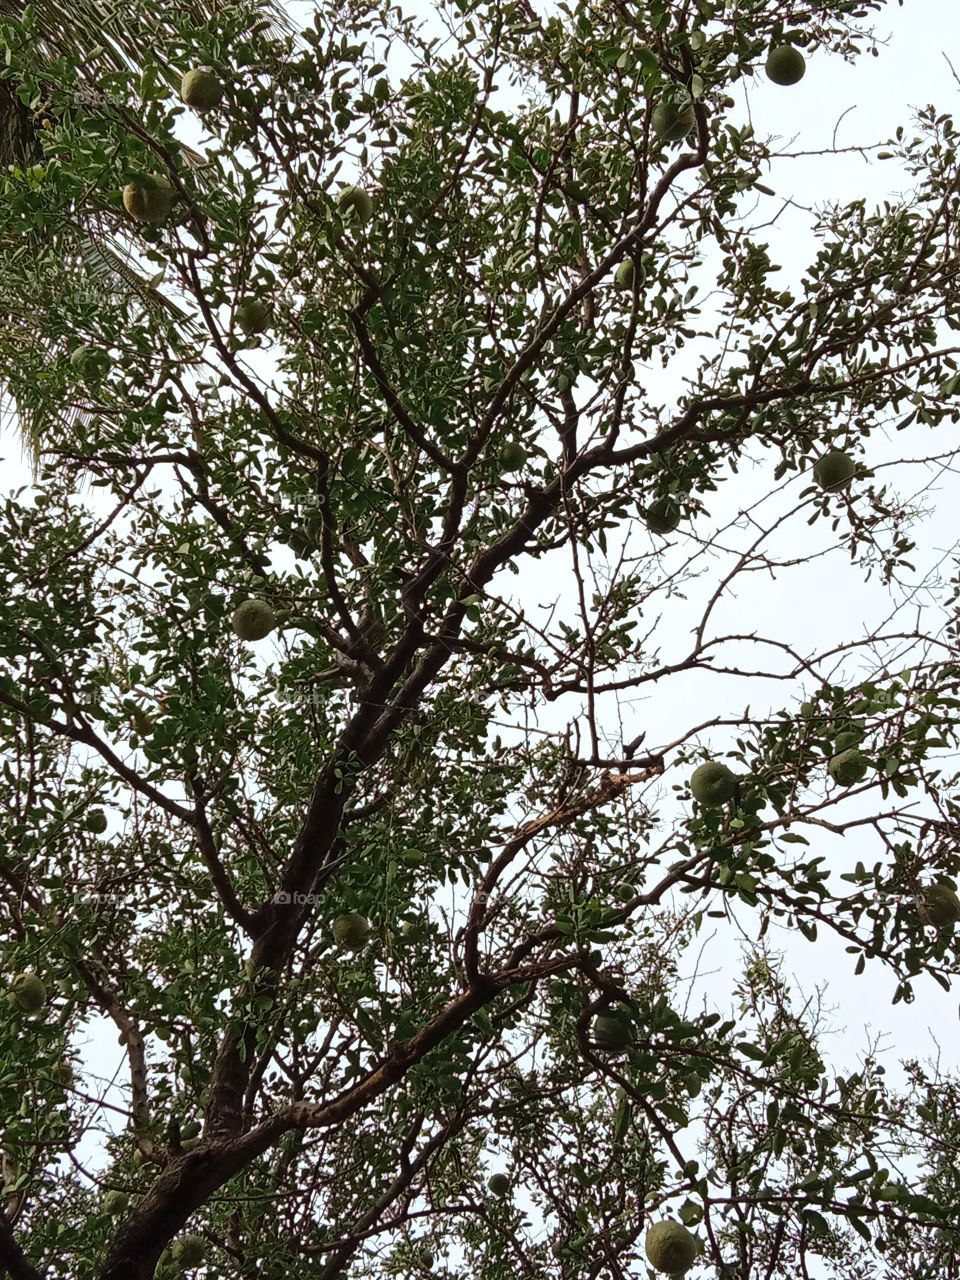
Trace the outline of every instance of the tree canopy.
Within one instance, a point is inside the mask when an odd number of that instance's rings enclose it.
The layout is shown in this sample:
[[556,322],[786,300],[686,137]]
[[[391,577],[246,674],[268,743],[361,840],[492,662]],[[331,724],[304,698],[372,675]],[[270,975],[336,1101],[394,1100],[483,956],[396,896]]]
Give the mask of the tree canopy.
[[[251,3],[208,12],[159,0],[128,19],[8,5],[3,41],[0,374],[34,462],[33,482],[0,506],[4,982],[0,1019],[3,1172],[0,1261],[13,1280],[382,1276],[709,1276],[960,1276],[960,1086],[950,1074],[908,1059],[905,1088],[890,1087],[877,1054],[848,1074],[832,1068],[815,1004],[790,985],[770,936],[839,945],[862,982],[892,979],[894,1003],[951,983],[957,961],[957,568],[952,551],[927,574],[919,509],[877,465],[902,445],[948,473],[955,461],[958,163],[953,118],[924,107],[878,152],[908,189],[881,204],[823,202],[804,211],[817,246],[791,283],[775,281],[780,146],[733,96],[756,80],[799,101],[816,59],[870,57],[880,0],[802,0],[712,0],[536,9],[524,0],[442,0],[427,20],[374,0],[319,10],[302,30]],[[888,620],[815,652],[782,636],[773,610],[726,611],[748,583],[816,570],[825,536],[838,592],[868,579],[891,598]],[[684,995],[696,955],[714,930],[749,950],[723,1001]],[[115,1033],[121,1075],[112,1083],[83,1047],[103,1024]]]

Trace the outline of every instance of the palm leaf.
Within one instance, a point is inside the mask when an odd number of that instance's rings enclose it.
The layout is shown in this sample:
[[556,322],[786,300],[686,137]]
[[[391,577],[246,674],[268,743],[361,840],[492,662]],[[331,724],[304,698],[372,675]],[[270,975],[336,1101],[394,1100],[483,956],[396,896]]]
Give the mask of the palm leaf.
[[[104,73],[121,70],[140,70],[150,62],[173,91],[179,88],[180,72],[157,53],[175,33],[172,25],[148,6],[110,6],[87,0],[34,0],[39,37],[36,48],[42,60],[69,59],[84,69],[87,84],[94,85]],[[64,252],[63,246],[52,246],[64,272],[76,272],[78,289],[86,279],[102,293],[135,296],[145,308],[176,319],[192,337],[201,332],[186,314],[130,265],[132,252],[116,234],[119,228],[100,212],[86,213],[79,231],[79,252]],[[44,158],[31,108],[23,102],[13,82],[0,81],[0,168],[33,166]],[[17,406],[22,436],[36,466],[41,440],[47,436],[51,415],[39,399],[31,404],[22,399]],[[18,330],[15,348],[28,333],[43,344],[44,339],[35,332],[35,299],[9,301],[1,326],[10,338],[12,325]],[[248,0],[251,12],[263,18],[274,36],[296,35],[296,27],[277,0]],[[196,0],[183,6],[196,25],[207,24],[222,10],[235,7],[232,0]],[[202,171],[206,157],[181,143],[180,154],[193,171]],[[18,18],[23,12],[24,0],[0,0],[0,17]],[[67,408],[62,416],[73,428],[85,418],[82,408]],[[52,339],[46,341],[48,360],[62,354],[62,343]],[[99,95],[94,88],[83,95],[94,110]]]

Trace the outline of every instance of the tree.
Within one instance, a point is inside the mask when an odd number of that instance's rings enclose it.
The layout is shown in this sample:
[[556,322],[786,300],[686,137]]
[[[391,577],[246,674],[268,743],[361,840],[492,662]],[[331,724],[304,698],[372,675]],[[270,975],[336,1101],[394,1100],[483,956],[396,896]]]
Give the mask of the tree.
[[[719,608],[753,574],[818,563],[797,532],[830,524],[852,580],[875,571],[892,594],[910,578],[914,512],[870,470],[886,424],[906,443],[955,418],[957,297],[954,240],[958,182],[954,123],[930,108],[888,145],[916,189],[875,211],[827,206],[815,219],[821,247],[796,288],[776,288],[763,224],[776,150],[745,122],[728,92],[782,47],[860,57],[878,1],[822,0],[795,8],[789,31],[770,0],[737,9],[709,2],[540,18],[524,4],[441,8],[455,51],[394,9],[357,0],[305,30],[306,52],[240,7],[206,20],[160,4],[156,60],[213,69],[225,86],[201,180],[180,146],[177,101],[148,65],[103,73],[100,99],[78,104],[76,57],[49,61],[34,39],[34,10],[3,24],[9,79],[29,101],[42,78],[56,125],[43,135],[44,162],[4,179],[2,305],[31,301],[31,324],[2,330],[0,364],[16,407],[40,431],[35,489],[5,499],[0,556],[8,596],[0,625],[5,966],[19,983],[0,1008],[5,1124],[0,1260],[15,1279],[138,1280],[197,1269],[211,1277],[462,1274],[643,1275],[648,1228],[677,1219],[700,1241],[691,1275],[956,1276],[958,1085],[914,1061],[907,1090],[888,1089],[876,1054],[849,1075],[828,1068],[817,1008],[792,993],[767,934],[840,941],[859,972],[895,977],[897,1003],[931,979],[948,991],[957,956],[948,897],[960,871],[950,760],[957,703],[957,583],[928,582],[867,637],[811,656],[749,621],[724,631]],[[175,293],[194,327],[126,292],[76,300],[74,243],[99,215]],[[732,1006],[685,1010],[679,976],[709,919],[744,929],[752,944]],[[669,731],[653,733],[627,698],[725,674],[758,694],[743,715],[669,701]],[[788,496],[769,520],[756,502],[731,530],[700,537],[728,472],[744,494],[748,460]],[[76,1048],[93,1016],[113,1024],[126,1066],[120,1116]],[[655,636],[710,568],[713,574],[685,651],[660,653]],[[123,217],[121,188],[148,179],[174,191],[165,222]],[[875,842],[876,861],[837,876],[818,849],[848,831]],[[502,110],[495,84],[535,83],[532,100]],[[855,459],[853,476],[814,467],[831,450]],[[383,50],[412,50],[413,73],[396,79]],[[780,93],[799,93],[796,60],[781,57]],[[665,405],[645,385],[658,362],[671,378]],[[536,603],[562,569],[562,609]],[[781,565],[775,538],[793,529],[792,555]],[[758,708],[774,678],[784,704]],[[98,1162],[77,1146],[97,1133]]]
[[[74,308],[95,309],[100,298],[133,297],[149,310],[160,310],[186,324],[186,315],[157,288],[158,280],[145,277],[130,265],[130,247],[117,232],[114,210],[72,198],[62,209],[65,219],[43,220],[29,192],[59,179],[57,145],[43,147],[41,137],[63,125],[62,105],[73,115],[92,110],[106,115],[127,134],[125,145],[142,146],[145,136],[135,117],[125,114],[128,96],[113,100],[113,86],[131,84],[131,67],[138,71],[145,94],[155,93],[160,84],[170,91],[180,87],[181,77],[167,55],[175,58],[182,50],[181,22],[167,22],[165,14],[151,7],[126,8],[121,17],[85,0],[62,7],[52,0],[28,7],[20,0],[8,0],[3,17],[16,19],[4,36],[20,42],[28,32],[32,47],[31,76],[0,80],[0,172],[9,173],[4,196],[20,215],[21,228],[40,230],[26,295],[10,292],[2,323],[16,336],[32,326],[37,297],[45,297],[49,309],[59,310],[68,282]],[[245,21],[296,44],[290,16],[271,0],[253,0]],[[20,427],[35,458],[40,447],[45,423],[26,397],[20,401]],[[65,99],[52,93],[51,66],[70,65],[74,91]],[[202,155],[182,141],[178,145],[179,156],[203,190]],[[56,326],[51,333],[32,333],[33,342],[45,359],[54,353],[63,333]],[[195,4],[191,16],[198,26],[210,26],[216,14],[213,7]],[[76,420],[84,423],[83,407],[77,407]]]

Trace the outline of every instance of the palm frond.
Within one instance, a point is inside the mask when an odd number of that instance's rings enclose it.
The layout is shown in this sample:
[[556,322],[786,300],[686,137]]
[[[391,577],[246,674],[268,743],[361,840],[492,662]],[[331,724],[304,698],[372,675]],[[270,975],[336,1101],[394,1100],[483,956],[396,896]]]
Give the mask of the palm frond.
[[[138,70],[153,64],[172,90],[178,90],[181,72],[159,54],[176,35],[173,21],[151,7],[100,3],[96,0],[35,0],[38,36],[36,50],[42,62],[68,58],[82,70],[81,94],[94,110],[101,95],[95,85],[107,72]],[[106,297],[133,296],[146,308],[176,320],[190,337],[201,334],[194,321],[131,265],[132,251],[117,234],[119,227],[108,213],[84,212],[82,227],[73,226],[72,251],[61,243],[48,245],[64,274],[75,273],[75,285],[82,289],[84,280]],[[0,81],[0,167],[24,167],[42,162],[43,152],[31,109],[21,99],[14,81]],[[39,335],[35,320],[38,298],[32,298],[21,312],[15,301],[1,324],[8,334],[15,325],[20,340],[31,334],[34,343],[47,348],[46,361],[62,355],[62,340]],[[21,433],[36,466],[40,442],[50,430],[50,411],[40,401],[18,404]],[[279,0],[246,0],[251,16],[265,20],[273,37],[297,36],[297,28]],[[193,0],[178,10],[181,22],[184,8],[196,26],[214,22],[219,12],[236,9],[235,0]],[[181,142],[180,155],[197,177],[207,162],[202,154]],[[0,0],[0,17],[19,18],[23,12],[25,0]],[[69,407],[59,416],[73,428],[85,421],[83,408]]]

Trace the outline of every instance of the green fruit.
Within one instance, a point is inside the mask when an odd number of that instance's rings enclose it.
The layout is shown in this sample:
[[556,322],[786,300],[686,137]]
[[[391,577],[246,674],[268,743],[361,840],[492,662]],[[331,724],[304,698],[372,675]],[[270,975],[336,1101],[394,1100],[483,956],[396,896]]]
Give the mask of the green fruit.
[[136,220],[151,224],[162,222],[168,215],[172,206],[175,192],[173,187],[165,177],[155,174],[149,174],[127,184],[123,190],[123,203],[127,213]]
[[88,831],[94,834],[101,834],[106,831],[108,823],[107,817],[103,811],[98,809],[93,809],[87,815],[85,821],[85,826]]
[[358,951],[364,946],[370,935],[371,929],[370,924],[366,917],[358,913],[352,912],[337,917],[333,922],[332,927],[333,937],[338,946],[349,951]]
[[655,1224],[648,1230],[645,1239],[645,1253],[654,1270],[673,1276],[681,1276],[692,1266],[698,1251],[697,1239],[678,1221],[666,1220]]
[[434,1254],[430,1250],[425,1250],[420,1253],[420,1261],[422,1266],[428,1270],[433,1268],[435,1260]]
[[132,1162],[135,1167],[143,1167],[148,1161],[148,1155],[138,1146],[133,1150],[132,1157]]
[[195,1119],[184,1123],[181,1127],[181,1139],[188,1140],[198,1137],[201,1133],[202,1129],[201,1123]]
[[202,1236],[195,1234],[191,1234],[184,1237],[173,1245],[172,1254],[174,1261],[183,1269],[197,1267],[204,1261],[206,1250],[205,1242]]
[[74,1072],[72,1064],[68,1061],[64,1060],[54,1064],[51,1070],[51,1076],[55,1084],[64,1088],[72,1086],[74,1082]]
[[510,1189],[510,1179],[505,1173],[494,1173],[488,1180],[488,1189],[494,1194],[498,1196],[505,1196]]
[[695,126],[695,118],[692,106],[678,108],[674,103],[662,102],[654,108],[651,119],[652,128],[657,136],[664,142],[678,142],[685,138]]
[[223,87],[218,78],[213,72],[203,69],[196,69],[186,72],[181,80],[180,95],[182,102],[199,112],[206,112],[218,106],[223,96]]
[[107,1214],[112,1216],[121,1214],[125,1211],[128,1205],[128,1197],[125,1192],[118,1190],[111,1190],[106,1193],[103,1200],[103,1211]]
[[16,976],[11,983],[7,995],[7,1002],[13,1007],[25,1012],[37,1012],[45,1005],[47,998],[46,990],[40,978],[34,973],[24,973]]
[[190,1151],[196,1148],[201,1140],[199,1136],[183,1139],[181,1143],[181,1147],[183,1151]]
[[271,313],[267,304],[258,299],[247,299],[240,304],[236,310],[235,319],[237,326],[247,337],[264,332],[269,326]]
[[783,45],[771,50],[766,60],[765,71],[768,78],[777,85],[788,86],[796,83],[805,75],[805,60],[802,53],[793,45]]
[[620,264],[615,274],[615,283],[618,288],[627,289],[632,289],[634,284],[635,276],[635,264],[632,258],[626,258]]
[[110,359],[107,351],[84,344],[80,344],[69,354],[69,364],[84,381],[95,380],[101,377],[109,367]]
[[623,1049],[633,1042],[634,1034],[632,1022],[624,1012],[614,1010],[601,1013],[596,1017],[593,1027],[593,1039],[599,1047],[607,1049]]
[[150,734],[153,729],[153,721],[146,711],[141,708],[136,708],[133,713],[132,720],[134,726],[137,732],[143,736]]
[[342,189],[337,199],[337,206],[339,211],[344,218],[363,224],[369,221],[373,212],[373,201],[370,195],[361,188],[349,186]]
[[863,735],[863,731],[855,726],[849,726],[837,734],[835,744],[835,751],[839,753],[856,746],[862,741]]
[[681,521],[681,509],[673,498],[665,496],[656,500],[647,508],[645,518],[647,527],[651,532],[664,536],[675,530]]
[[815,465],[813,469],[814,478],[821,488],[828,490],[836,490],[847,486],[854,475],[856,470],[856,463],[850,456],[840,450],[831,450],[822,457]]
[[842,786],[851,786],[863,780],[867,773],[869,766],[869,762],[863,754],[855,748],[849,748],[833,756],[828,765],[828,773],[835,782]]
[[516,442],[507,442],[501,448],[499,458],[501,471],[506,472],[518,470],[525,464],[527,455],[523,446]]
[[251,599],[241,603],[234,612],[231,625],[233,630],[238,637],[246,641],[257,641],[264,638],[272,632],[276,623],[274,611],[268,603],[262,600]]
[[960,921],[960,899],[955,892],[946,885],[934,884],[924,888],[917,908],[919,917],[922,921],[939,929],[947,928]]
[[732,798],[736,790],[737,782],[736,775],[722,762],[708,761],[696,769],[690,779],[690,787],[693,797],[704,807],[715,807],[723,804]]

